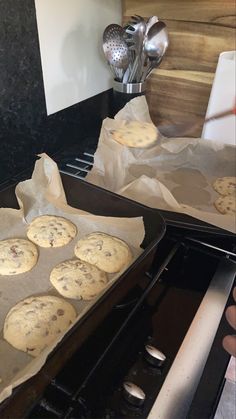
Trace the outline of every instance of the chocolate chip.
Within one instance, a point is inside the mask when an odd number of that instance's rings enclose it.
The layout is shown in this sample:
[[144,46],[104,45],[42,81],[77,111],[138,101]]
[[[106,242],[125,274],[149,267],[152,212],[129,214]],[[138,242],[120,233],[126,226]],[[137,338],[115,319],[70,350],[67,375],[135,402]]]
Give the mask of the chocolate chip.
[[75,283],[77,283],[80,287],[82,285],[82,281],[76,280],[75,279]]
[[57,320],[57,316],[55,315],[54,314],[51,318],[52,321],[56,321]]
[[64,314],[64,310],[62,309],[58,309],[57,312],[58,316],[63,316]]

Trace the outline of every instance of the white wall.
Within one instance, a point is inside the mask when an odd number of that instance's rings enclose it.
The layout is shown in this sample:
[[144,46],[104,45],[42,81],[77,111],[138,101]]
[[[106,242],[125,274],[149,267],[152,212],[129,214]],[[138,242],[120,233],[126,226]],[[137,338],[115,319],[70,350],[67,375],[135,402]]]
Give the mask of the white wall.
[[102,35],[106,26],[111,23],[116,23],[121,24],[121,0],[35,0],[36,12],[39,36],[40,49],[47,111],[48,115],[58,111],[104,91],[111,87],[112,76],[103,54],[102,45]]

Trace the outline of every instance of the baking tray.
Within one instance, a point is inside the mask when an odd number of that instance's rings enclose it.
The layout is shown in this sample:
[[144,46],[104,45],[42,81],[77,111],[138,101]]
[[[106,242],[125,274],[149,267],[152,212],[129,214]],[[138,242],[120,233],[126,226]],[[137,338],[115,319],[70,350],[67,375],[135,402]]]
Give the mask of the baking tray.
[[[47,361],[38,374],[13,390],[13,394],[0,405],[0,417],[22,418],[35,401],[43,392],[45,388],[60,370],[66,362],[93,332],[109,313],[115,305],[121,301],[151,266],[156,250],[158,244],[165,233],[165,223],[162,217],[157,210],[145,206],[86,182],[66,175],[61,175],[62,181],[69,205],[92,213],[97,215],[117,217],[135,217],[142,216],[145,230],[145,236],[141,246],[144,250],[139,257],[120,276],[91,308],[75,325],[65,336],[49,356]],[[16,186],[14,185],[0,192],[0,207],[6,207],[17,208],[18,206],[14,191]]]

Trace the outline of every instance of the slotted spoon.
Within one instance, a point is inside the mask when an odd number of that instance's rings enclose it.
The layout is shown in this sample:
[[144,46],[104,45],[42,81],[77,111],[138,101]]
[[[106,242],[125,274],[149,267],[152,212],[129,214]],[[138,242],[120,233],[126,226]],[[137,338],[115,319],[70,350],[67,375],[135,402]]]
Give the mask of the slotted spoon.
[[[124,38],[124,30],[120,25],[116,24],[109,24],[105,29],[103,35],[103,50],[106,58],[112,68],[113,72],[118,73],[120,79],[122,79],[123,75],[129,64],[130,60],[130,52],[127,44]],[[121,72],[117,71],[117,69],[121,69]]]

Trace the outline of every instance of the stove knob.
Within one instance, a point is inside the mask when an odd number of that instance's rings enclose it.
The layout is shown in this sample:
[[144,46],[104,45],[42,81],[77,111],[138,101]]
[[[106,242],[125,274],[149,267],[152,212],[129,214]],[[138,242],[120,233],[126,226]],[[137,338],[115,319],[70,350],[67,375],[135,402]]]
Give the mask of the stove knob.
[[142,406],[145,400],[146,396],[142,389],[135,384],[131,382],[127,381],[126,380],[123,384],[123,390],[124,398],[131,404],[135,406]]
[[145,358],[147,361],[148,362],[154,366],[159,367],[165,362],[166,358],[166,357],[163,353],[153,346],[148,344],[145,347],[145,352],[144,354]]

